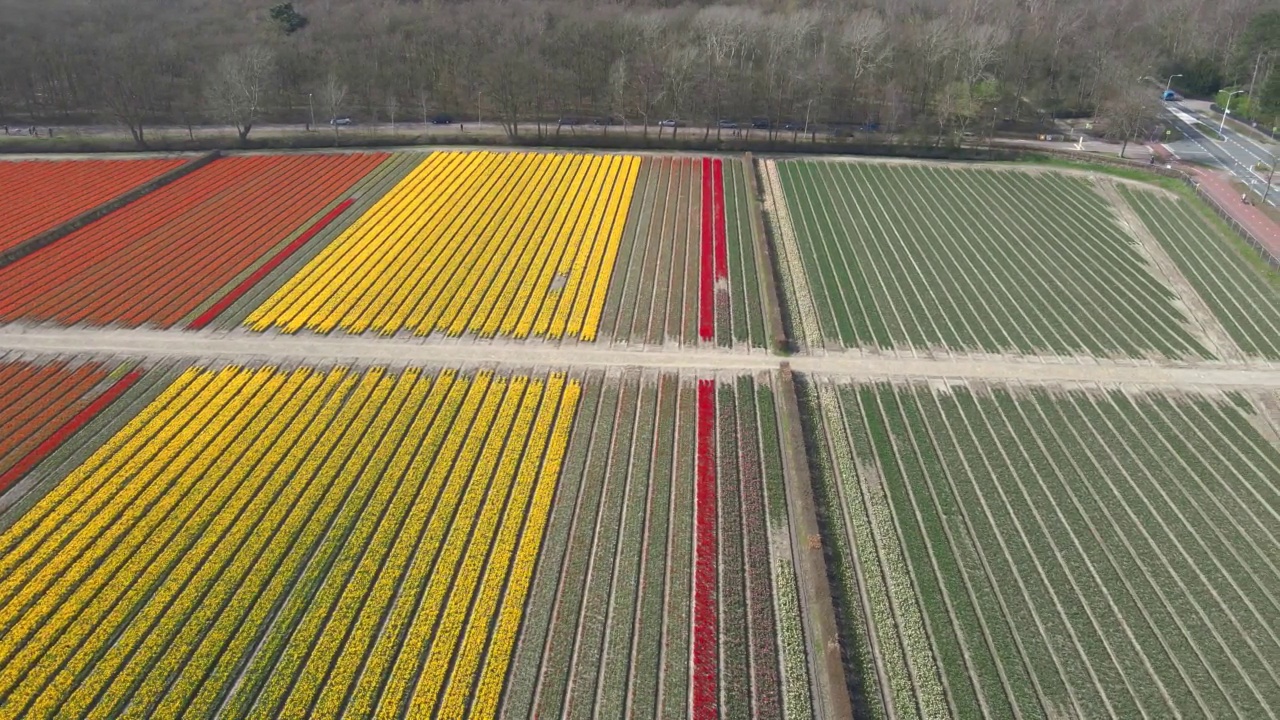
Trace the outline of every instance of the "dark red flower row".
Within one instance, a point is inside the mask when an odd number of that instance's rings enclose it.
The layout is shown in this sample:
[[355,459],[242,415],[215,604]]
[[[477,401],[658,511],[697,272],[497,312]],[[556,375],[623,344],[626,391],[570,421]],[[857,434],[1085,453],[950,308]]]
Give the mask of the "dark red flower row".
[[714,380],[699,380],[698,384],[697,407],[695,510],[695,557],[693,599],[692,695],[694,720],[705,720],[718,717],[718,568],[716,445],[716,384]]
[[703,158],[702,163],[701,220],[699,318],[699,339],[710,341],[715,339],[715,306],[716,284],[720,280],[728,281],[726,221],[723,176],[723,161],[719,159]]

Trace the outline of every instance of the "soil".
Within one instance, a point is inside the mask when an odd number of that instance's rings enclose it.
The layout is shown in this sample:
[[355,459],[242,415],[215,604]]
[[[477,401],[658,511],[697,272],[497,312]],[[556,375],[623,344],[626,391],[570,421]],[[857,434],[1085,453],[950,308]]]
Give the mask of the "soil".
[[[0,328],[0,351],[25,355],[46,355],[184,359],[193,362],[363,364],[500,365],[513,367],[642,368],[737,373],[777,370],[780,359],[769,355],[708,348],[652,349],[635,350],[578,344],[568,346],[499,340],[478,343],[452,339],[433,340],[399,336],[390,338],[374,335],[285,335],[268,333],[139,329],[35,327],[12,325]],[[1245,364],[1212,361],[1084,364],[1043,358],[953,356],[905,358],[850,352],[788,358],[794,371],[854,379],[943,378],[947,381],[1015,381],[1034,384],[1061,383],[1151,384],[1169,386],[1280,389],[1280,363],[1259,361]]]
[[1197,340],[1211,348],[1224,359],[1242,361],[1244,354],[1200,295],[1189,282],[1158,241],[1116,189],[1114,182],[1109,178],[1097,178],[1094,185],[1117,213],[1123,227],[1134,240],[1152,265],[1153,275],[1169,284],[1178,298],[1177,307],[1194,323],[1187,328]]

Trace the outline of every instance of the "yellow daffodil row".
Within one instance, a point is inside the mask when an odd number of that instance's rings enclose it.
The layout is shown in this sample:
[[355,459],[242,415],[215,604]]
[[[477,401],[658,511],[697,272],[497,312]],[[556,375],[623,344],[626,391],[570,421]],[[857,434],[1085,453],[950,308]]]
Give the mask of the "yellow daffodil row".
[[188,370],[0,537],[4,563],[26,583],[7,588],[1,615],[0,715],[30,717],[163,717],[217,713],[230,717],[395,717],[436,712],[449,717],[494,716],[572,424],[580,386],[561,374],[532,378],[442,372],[256,369]]
[[247,324],[260,331],[274,326],[287,333],[302,330],[395,333],[406,328],[421,336],[428,333],[560,337],[594,340],[640,165],[639,157],[501,152],[445,152],[432,154],[247,318]]

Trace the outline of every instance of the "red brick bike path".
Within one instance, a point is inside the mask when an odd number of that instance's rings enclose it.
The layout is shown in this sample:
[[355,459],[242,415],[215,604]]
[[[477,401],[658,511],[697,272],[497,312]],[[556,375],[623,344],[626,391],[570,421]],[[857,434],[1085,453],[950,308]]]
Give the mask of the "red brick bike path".
[[[1212,198],[1238,223],[1245,228],[1266,247],[1273,257],[1280,263],[1280,225],[1255,205],[1247,205],[1243,203],[1240,194],[1231,186],[1229,176],[1220,171],[1214,171],[1190,164],[1174,162],[1176,167],[1189,175],[1202,186],[1204,192]],[[1163,159],[1169,159],[1169,152],[1160,145],[1152,145],[1153,151]],[[1257,203],[1257,197],[1253,196],[1252,201]]]

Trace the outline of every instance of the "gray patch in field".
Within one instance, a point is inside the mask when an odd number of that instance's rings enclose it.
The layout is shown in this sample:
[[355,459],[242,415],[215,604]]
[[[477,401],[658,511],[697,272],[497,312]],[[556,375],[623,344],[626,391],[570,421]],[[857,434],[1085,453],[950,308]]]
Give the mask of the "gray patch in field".
[[550,288],[551,291],[560,291],[564,289],[568,280],[568,275],[564,273],[559,273],[552,280]]

